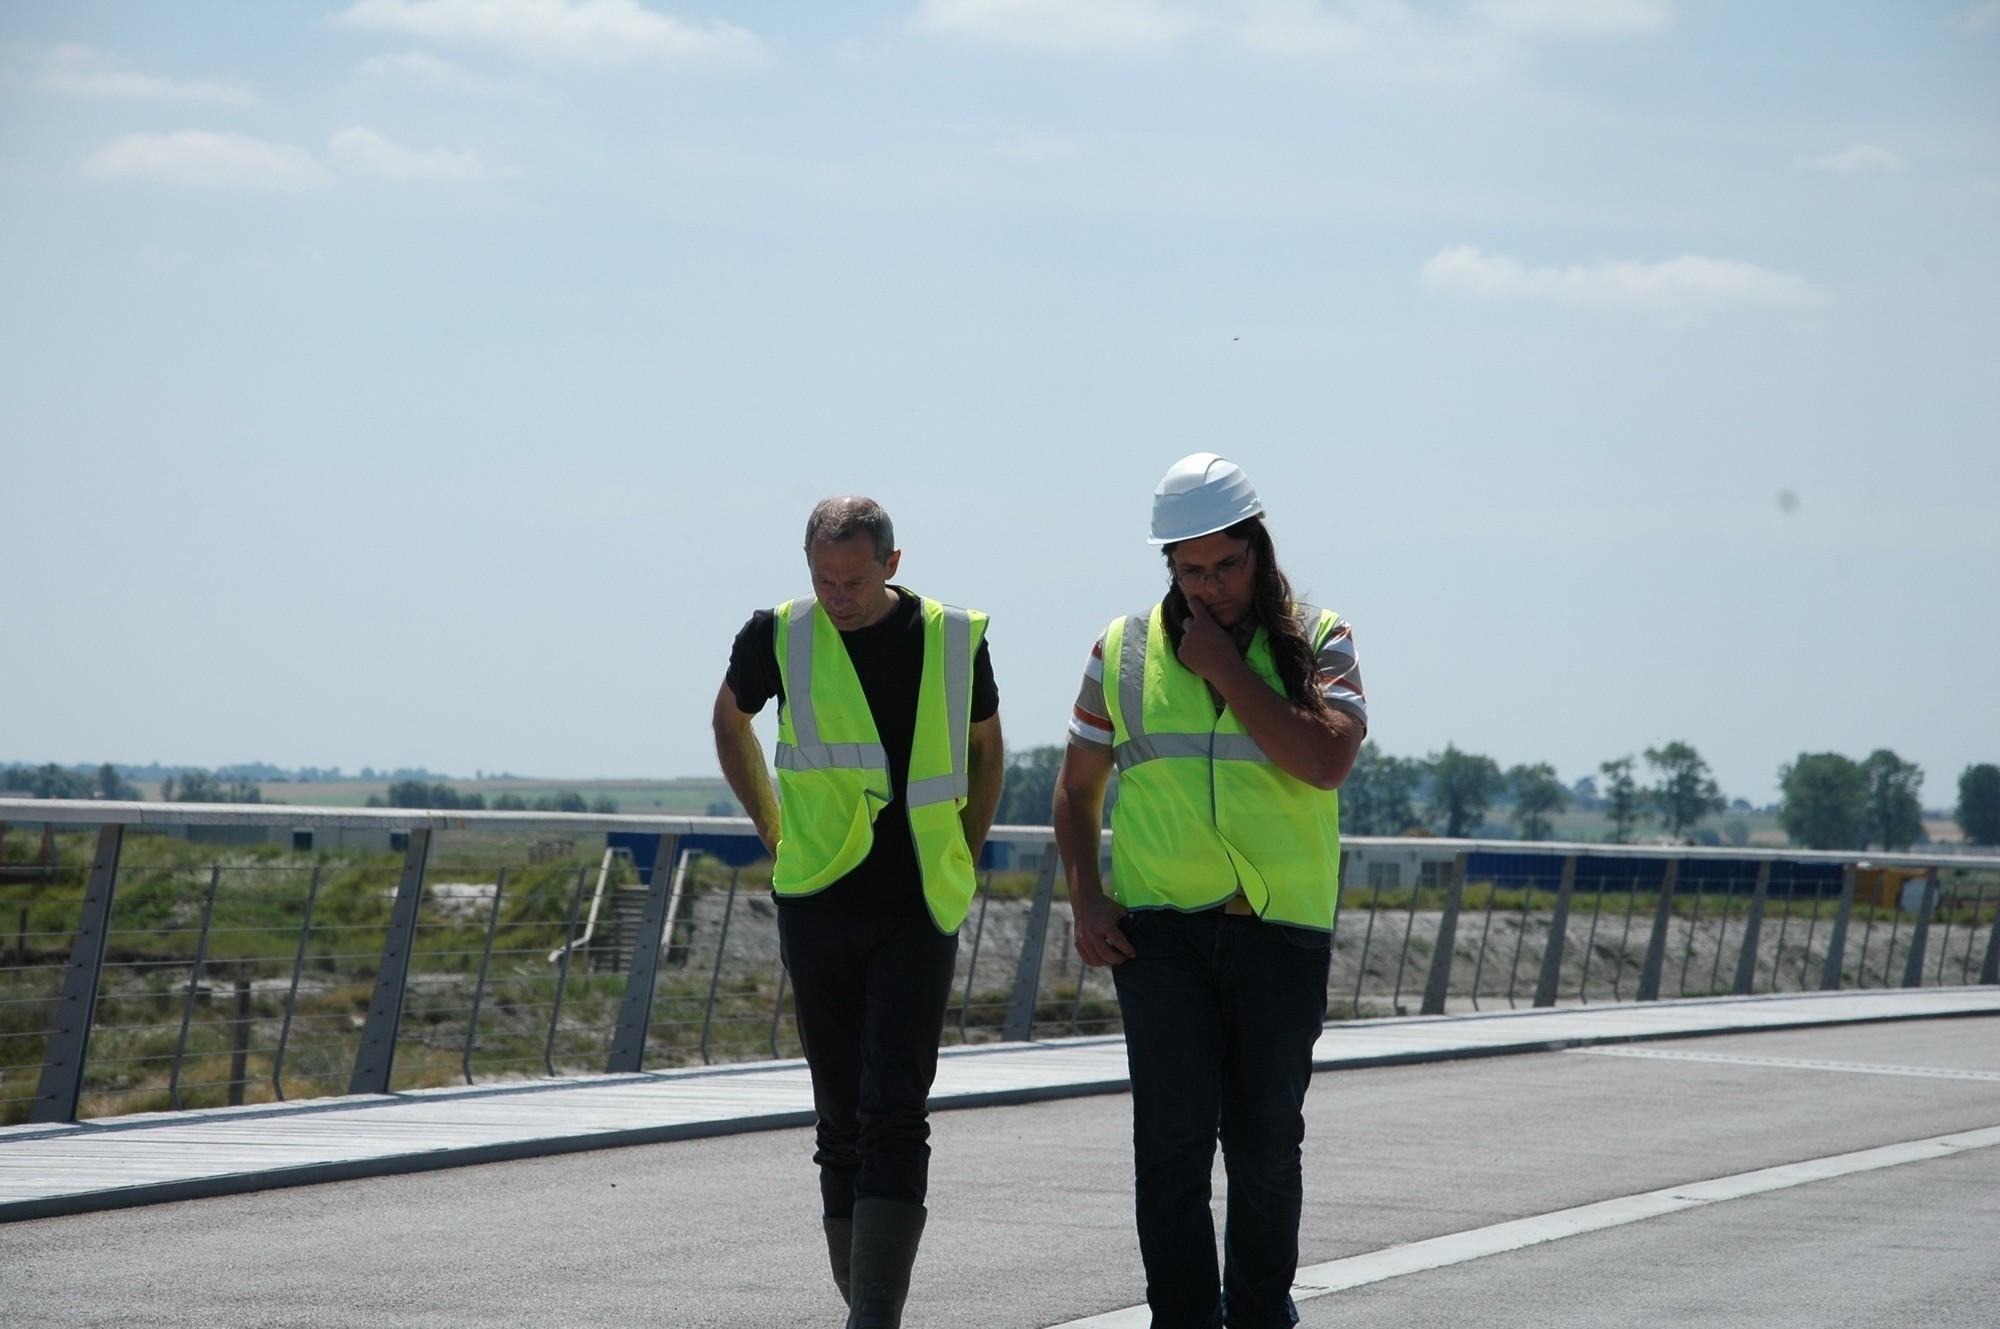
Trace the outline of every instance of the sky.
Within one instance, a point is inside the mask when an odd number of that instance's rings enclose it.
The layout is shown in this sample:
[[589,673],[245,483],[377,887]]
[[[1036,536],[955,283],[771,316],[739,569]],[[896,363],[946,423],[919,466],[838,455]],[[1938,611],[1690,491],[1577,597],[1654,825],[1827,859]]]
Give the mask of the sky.
[[1457,746],[1575,776],[1667,740],[1692,742],[1731,794],[1764,803],[1797,753],[1891,748],[1927,769],[1926,803],[1949,806],[1960,769],[2000,753],[2000,2],[1722,3],[1718,0],[939,0],[721,5],[665,0],[9,1],[0,31],[0,761],[235,763],[661,777],[714,773],[708,717],[734,634],[751,612],[804,591],[803,519],[822,495],[865,492],[889,508],[912,589],[987,611],[1009,745],[1058,743],[1094,636],[1164,588],[1146,530],[1152,486],[1178,456],[1214,450],[1246,468],[1296,587],[1353,621],[1377,744],[1405,756]]

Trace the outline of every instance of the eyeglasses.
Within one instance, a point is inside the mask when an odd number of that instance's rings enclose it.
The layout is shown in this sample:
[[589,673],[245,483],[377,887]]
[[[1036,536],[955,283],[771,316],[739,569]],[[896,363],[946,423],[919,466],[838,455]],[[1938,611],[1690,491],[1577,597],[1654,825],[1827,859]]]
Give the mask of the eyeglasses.
[[1234,578],[1249,563],[1250,555],[1247,551],[1217,561],[1212,567],[1206,568],[1175,565],[1174,571],[1177,581],[1184,587],[1197,587],[1205,585],[1222,585]]

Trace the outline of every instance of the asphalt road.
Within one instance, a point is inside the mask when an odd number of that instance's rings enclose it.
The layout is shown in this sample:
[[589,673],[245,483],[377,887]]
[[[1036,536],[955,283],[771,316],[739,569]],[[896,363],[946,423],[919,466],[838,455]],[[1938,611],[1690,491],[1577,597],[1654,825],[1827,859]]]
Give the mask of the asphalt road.
[[[532,1160],[0,1226],[0,1318],[11,1325],[402,1326],[834,1326],[843,1321],[824,1266],[807,1132],[795,1130]],[[1311,1094],[1303,1261],[1312,1263],[1661,1187],[2000,1123],[2000,1083],[1749,1064],[1553,1053],[1319,1075]],[[1335,1294],[1301,1306],[1311,1325],[1994,1325],[2000,1281],[2000,1148],[1732,1201]],[[1046,1326],[1143,1300],[1129,1210],[1129,1106],[1121,1096],[937,1115],[931,1223],[906,1322],[911,1326]],[[1734,1055],[2000,1071],[2000,1019],[1982,1018],[1677,1040],[1659,1047]]]

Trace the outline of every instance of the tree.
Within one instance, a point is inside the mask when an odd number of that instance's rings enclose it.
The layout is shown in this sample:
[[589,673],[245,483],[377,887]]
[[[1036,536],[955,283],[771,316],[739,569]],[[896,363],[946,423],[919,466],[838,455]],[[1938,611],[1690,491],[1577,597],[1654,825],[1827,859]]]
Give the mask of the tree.
[[1053,798],[1064,749],[1056,744],[1010,751],[1006,759],[1005,777],[1001,801],[996,816],[996,824],[1050,826]]
[[1423,781],[1423,765],[1419,760],[1388,755],[1372,742],[1364,743],[1354,765],[1340,789],[1340,814],[1343,832],[1358,835],[1396,836],[1422,823],[1416,809],[1416,797]]
[[1557,779],[1554,767],[1546,762],[1530,765],[1517,765],[1508,772],[1507,782],[1514,801],[1512,817],[1523,840],[1549,840],[1552,832],[1551,814],[1563,810],[1571,801],[1571,792]]
[[239,803],[258,804],[264,802],[259,786],[245,781],[224,782],[211,773],[201,770],[190,770],[183,773],[177,781],[171,777],[162,782],[162,801],[186,803]]
[[1870,841],[1884,850],[1907,849],[1923,835],[1922,809],[1919,794],[1924,777],[1920,766],[1902,761],[1892,750],[1878,749],[1861,764],[1866,786],[1866,817]]
[[15,765],[0,771],[0,791],[11,793],[24,793],[31,797],[45,799],[87,799],[96,796],[96,783],[90,775],[52,763],[37,768]]
[[1575,806],[1581,811],[1589,812],[1601,810],[1605,803],[1599,793],[1595,778],[1589,775],[1585,775],[1576,780],[1571,787]]
[[[484,796],[476,793],[462,795],[449,784],[441,782],[431,783],[415,779],[395,781],[389,786],[385,800],[387,806],[402,808],[423,808],[449,810],[483,810],[485,806]],[[579,797],[577,811],[585,811]]]
[[103,799],[133,801],[141,799],[141,792],[120,773],[116,767],[107,762],[101,765],[96,774],[96,788],[94,796]]
[[1955,818],[1966,839],[1974,844],[1989,845],[2000,844],[2000,766],[1987,763],[1970,766],[1961,774]]
[[597,814],[612,815],[618,813],[620,805],[618,801],[608,795],[601,794],[591,800],[590,811]]
[[1634,758],[1628,756],[1600,764],[1600,773],[1606,777],[1602,806],[1612,825],[1612,843],[1628,843],[1637,824],[1645,814],[1644,800],[1633,776]]
[[1722,811],[1726,804],[1707,766],[1693,747],[1675,740],[1659,748],[1648,748],[1643,755],[1659,775],[1659,781],[1648,793],[1671,838],[1679,842],[1706,816]]
[[1490,757],[1462,752],[1449,742],[1444,752],[1432,754],[1423,765],[1430,780],[1430,791],[1427,806],[1430,815],[1443,823],[1445,836],[1462,838],[1476,831],[1483,822],[1487,808],[1503,789],[1505,781],[1497,764]]
[[1868,785],[1863,768],[1842,754],[1832,753],[1800,754],[1794,763],[1781,767],[1779,775],[1782,797],[1778,818],[1792,841],[1805,847],[1826,850],[1850,850],[1865,847],[1868,837]]

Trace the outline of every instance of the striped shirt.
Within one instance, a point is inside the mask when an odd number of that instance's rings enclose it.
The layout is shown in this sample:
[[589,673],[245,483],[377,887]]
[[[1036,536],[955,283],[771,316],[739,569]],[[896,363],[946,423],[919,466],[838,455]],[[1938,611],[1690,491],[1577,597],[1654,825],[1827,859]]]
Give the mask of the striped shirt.
[[[1329,705],[1360,720],[1365,733],[1367,722],[1366,702],[1350,625],[1342,619],[1316,653],[1321,693]],[[1091,751],[1112,751],[1114,735],[1104,695],[1103,670],[1104,638],[1100,637],[1092,649],[1069,725],[1070,742]]]

